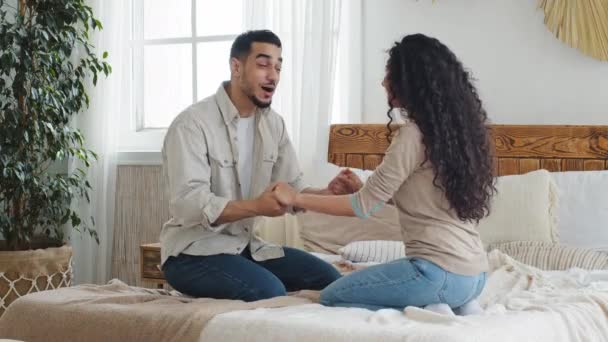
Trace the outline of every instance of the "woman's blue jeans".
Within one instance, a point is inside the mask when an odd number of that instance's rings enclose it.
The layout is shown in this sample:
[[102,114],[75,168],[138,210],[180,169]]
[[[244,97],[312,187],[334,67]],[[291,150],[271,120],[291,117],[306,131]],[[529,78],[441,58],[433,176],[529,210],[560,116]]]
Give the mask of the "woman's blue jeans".
[[321,303],[328,306],[357,307],[375,310],[386,308],[392,308],[401,310],[408,306],[423,307],[430,304],[445,303],[455,310],[479,296],[485,284],[486,276],[484,272],[474,276],[466,276],[448,272],[432,262],[419,258],[404,258],[389,263],[377,265],[352,273],[339,279],[324,289],[321,293]]

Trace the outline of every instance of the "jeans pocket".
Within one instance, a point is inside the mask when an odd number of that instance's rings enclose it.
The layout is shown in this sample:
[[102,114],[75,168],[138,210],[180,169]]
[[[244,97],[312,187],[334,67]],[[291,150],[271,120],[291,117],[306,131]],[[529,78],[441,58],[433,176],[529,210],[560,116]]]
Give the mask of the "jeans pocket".
[[437,265],[431,262],[424,259],[416,258],[411,258],[410,260],[412,264],[414,269],[418,275],[432,284],[436,284],[439,288],[444,286],[446,280],[447,272]]

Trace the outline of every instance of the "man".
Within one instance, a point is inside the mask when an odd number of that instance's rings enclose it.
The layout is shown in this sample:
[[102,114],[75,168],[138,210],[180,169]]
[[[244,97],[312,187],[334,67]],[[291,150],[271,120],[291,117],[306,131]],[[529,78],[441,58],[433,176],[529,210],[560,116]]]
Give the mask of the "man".
[[[231,80],[221,84],[216,94],[189,107],[174,120],[167,133],[163,148],[163,171],[170,200],[170,220],[162,227],[161,238],[163,271],[169,284],[179,291],[192,296],[234,299],[251,301],[284,295],[289,291],[304,289],[321,289],[338,278],[339,274],[332,266],[305,252],[264,242],[253,234],[254,217],[259,216],[283,216],[289,209],[279,204],[272,191],[275,182],[284,181],[298,191],[310,193],[332,193],[329,189],[318,190],[305,187],[295,154],[282,118],[270,108],[272,97],[279,82],[282,62],[280,39],[273,33],[266,30],[243,32],[233,43],[230,56]],[[330,183],[334,194],[346,192],[349,184],[339,176]]]

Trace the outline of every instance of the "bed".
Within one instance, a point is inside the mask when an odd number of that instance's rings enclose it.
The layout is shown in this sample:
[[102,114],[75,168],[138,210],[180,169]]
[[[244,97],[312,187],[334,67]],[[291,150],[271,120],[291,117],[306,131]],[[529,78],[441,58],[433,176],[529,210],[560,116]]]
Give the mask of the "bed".
[[[188,298],[164,291],[130,287],[118,281],[102,286],[85,286],[29,295],[14,302],[0,320],[0,336],[31,341],[85,340],[90,341],[120,340],[137,341],[303,341],[310,340],[333,341],[521,341],[608,341],[608,270],[569,269],[564,271],[542,271],[519,262],[498,250],[489,253],[492,272],[480,300],[485,309],[485,315],[448,317],[416,308],[407,308],[403,311],[391,310],[370,311],[361,309],[333,308],[323,307],[315,302],[317,293],[305,291],[291,296],[253,303]],[[522,174],[539,169],[554,171],[585,171],[608,170],[608,126],[515,126],[493,125],[492,129],[495,145],[495,173],[499,176]],[[387,145],[385,125],[332,125],[330,135],[328,160],[339,166],[373,170],[381,161]]]
[[[480,300],[486,309],[486,316],[448,318],[415,308],[407,308],[404,313],[393,310],[383,310],[375,313],[359,309],[327,308],[313,305],[228,313],[215,317],[203,333],[202,339],[223,338],[227,340],[274,341],[287,336],[287,340],[367,341],[371,340],[400,341],[608,341],[608,311],[605,306],[608,298],[608,269],[590,271],[577,268],[560,271],[541,271],[520,262],[496,250],[489,253],[492,269],[492,275]],[[588,172],[608,170],[608,126],[565,126],[559,125],[543,126],[493,125],[491,129],[495,148],[494,173],[498,176],[520,175],[541,169],[557,172],[571,171]],[[387,131],[384,125],[346,125],[332,125],[329,142],[328,161],[340,166],[372,171],[381,162],[388,143],[386,139]],[[261,337],[255,338],[245,332],[265,331]],[[335,256],[328,255],[329,262]],[[238,325],[243,328],[230,328]]]

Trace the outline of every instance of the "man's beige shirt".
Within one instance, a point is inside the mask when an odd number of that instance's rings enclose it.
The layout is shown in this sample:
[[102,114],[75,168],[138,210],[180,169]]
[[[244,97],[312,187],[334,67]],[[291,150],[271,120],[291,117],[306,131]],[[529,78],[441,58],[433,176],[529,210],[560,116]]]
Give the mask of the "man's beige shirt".
[[284,256],[282,248],[264,241],[253,234],[254,218],[218,225],[212,225],[219,217],[229,201],[235,200],[252,199],[258,196],[274,181],[285,181],[299,192],[305,188],[295,151],[289,138],[282,117],[269,108],[255,110],[256,131],[254,141],[253,169],[249,196],[242,198],[238,171],[237,126],[240,115],[225,91],[225,81],[213,95],[191,106],[178,115],[169,128],[165,138],[162,152],[163,162],[163,174],[166,194],[169,198],[170,219],[164,224],[160,235],[162,264],[171,256],[176,256],[181,253],[195,255],[240,254],[249,243],[254,260],[260,261]]

